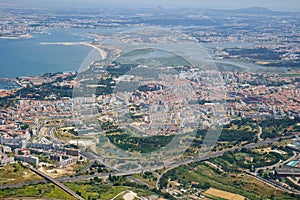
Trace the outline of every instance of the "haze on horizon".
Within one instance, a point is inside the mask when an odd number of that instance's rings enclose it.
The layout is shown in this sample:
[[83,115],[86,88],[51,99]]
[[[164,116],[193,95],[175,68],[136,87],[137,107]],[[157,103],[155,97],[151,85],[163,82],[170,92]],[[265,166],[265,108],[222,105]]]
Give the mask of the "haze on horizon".
[[204,0],[164,0],[166,1],[158,0],[151,0],[153,1],[145,0],[0,0],[0,3],[25,7],[48,8],[86,8],[97,7],[101,8],[114,7],[124,7],[128,8],[149,7],[177,8],[188,8],[211,9],[234,9],[252,7],[262,7],[278,11],[293,11],[300,12],[300,5],[299,0],[253,0],[249,1],[243,0],[212,0],[208,1]]

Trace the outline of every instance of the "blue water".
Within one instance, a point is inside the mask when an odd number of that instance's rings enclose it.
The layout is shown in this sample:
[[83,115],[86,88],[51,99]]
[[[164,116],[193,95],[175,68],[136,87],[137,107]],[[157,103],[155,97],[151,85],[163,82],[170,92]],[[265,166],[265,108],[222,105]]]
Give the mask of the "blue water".
[[8,90],[16,88],[20,88],[20,84],[19,86],[15,81],[11,80],[12,81],[4,80],[0,80],[0,89],[3,89]]
[[[73,30],[54,30],[46,31],[52,34],[34,34],[34,38],[28,39],[18,39],[14,40],[8,39],[0,39],[0,78],[7,77],[15,77],[27,75],[36,75],[51,72],[77,71],[84,59],[93,48],[81,45],[70,46],[56,45],[41,45],[42,42],[73,42],[92,41],[93,39],[86,34],[92,31],[86,30],[71,29]],[[100,32],[95,30],[94,30],[94,32]]]

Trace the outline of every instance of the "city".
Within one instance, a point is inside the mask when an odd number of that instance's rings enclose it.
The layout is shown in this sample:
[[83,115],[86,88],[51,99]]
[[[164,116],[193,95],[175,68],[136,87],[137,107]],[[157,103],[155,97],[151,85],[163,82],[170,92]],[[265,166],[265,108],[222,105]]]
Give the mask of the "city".
[[[83,46],[93,49],[74,70],[57,70],[34,74],[15,75],[7,68],[3,68],[4,73],[0,80],[0,199],[123,199],[127,200],[140,199],[148,200],[169,199],[298,199],[300,195],[300,73],[299,12],[276,11],[256,7],[226,10],[189,8],[183,9],[152,8],[84,9],[42,9],[21,7],[3,3],[0,12],[3,19],[0,23],[0,42],[34,41],[44,48],[54,47],[58,48]],[[52,38],[59,30],[65,30],[80,39],[73,40],[64,35],[57,41]]]

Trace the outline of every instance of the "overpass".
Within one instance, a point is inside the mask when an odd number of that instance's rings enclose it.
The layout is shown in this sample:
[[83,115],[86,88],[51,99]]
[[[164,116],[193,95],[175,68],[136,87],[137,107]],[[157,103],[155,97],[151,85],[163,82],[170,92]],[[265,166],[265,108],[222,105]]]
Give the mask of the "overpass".
[[[168,163],[163,166],[154,166],[150,168],[152,169],[147,168],[143,168],[130,170],[126,171],[114,171],[110,173],[101,173],[90,175],[85,175],[70,177],[65,177],[57,178],[56,180],[49,177],[49,181],[54,182],[50,180],[51,179],[61,184],[57,181],[64,182],[73,182],[87,180],[97,177],[100,178],[107,178],[111,175],[116,176],[129,176],[133,174],[140,173],[144,171],[153,171],[165,168],[168,168],[158,178],[157,185],[156,187],[160,188],[159,182],[161,177],[168,171],[179,166],[207,160],[211,158],[217,157],[227,152],[231,151],[240,150],[243,148],[251,149],[267,144],[271,144],[278,141],[280,139],[289,139],[294,136],[284,136],[282,137],[259,141],[257,143],[253,143],[247,144],[241,147],[236,147],[217,152],[211,153],[203,157],[198,157],[192,158],[185,160]],[[81,155],[82,155],[90,159],[105,165],[105,164],[101,158],[89,152],[84,152],[86,151],[81,150]],[[18,185],[13,185],[15,184],[1,186],[0,188],[7,188],[24,185],[29,185],[29,182],[25,182]],[[130,177],[130,180],[141,184],[140,179],[138,182],[134,179]],[[283,188],[273,184],[273,186],[283,191]],[[291,193],[296,193],[293,191],[288,191]],[[109,167],[112,169],[114,168]]]
[[70,189],[68,188],[64,185],[55,179],[52,178],[46,174],[29,165],[30,170],[31,170],[42,177],[51,182],[69,194],[77,199],[82,200],[84,200],[84,198],[83,198]]

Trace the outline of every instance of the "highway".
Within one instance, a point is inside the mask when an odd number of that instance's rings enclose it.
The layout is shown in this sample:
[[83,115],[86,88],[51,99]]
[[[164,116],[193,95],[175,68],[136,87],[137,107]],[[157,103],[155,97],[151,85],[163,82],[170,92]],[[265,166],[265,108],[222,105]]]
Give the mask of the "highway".
[[89,164],[85,167],[83,169],[79,170],[79,172],[75,174],[81,174],[87,171],[94,165],[96,161],[94,159],[90,160],[92,159],[89,159]]
[[289,193],[293,193],[299,195],[300,195],[300,193],[296,191],[293,191],[284,187],[278,183],[274,181],[268,180],[256,175],[255,174],[248,171],[245,171],[245,173],[255,178],[260,180],[261,181],[266,183],[276,188],[281,189],[281,190]]
[[[163,175],[164,174],[170,170],[175,168],[181,165],[184,165],[191,164],[191,163],[203,161],[220,156],[227,152],[233,151],[240,150],[243,148],[249,149],[256,148],[262,146],[266,144],[271,144],[280,140],[281,139],[289,139],[293,137],[294,137],[294,135],[292,136],[285,136],[277,138],[270,139],[261,141],[259,141],[256,143],[252,143],[245,145],[241,147],[236,147],[217,152],[216,152],[209,154],[205,155],[207,156],[194,158],[187,160],[178,162],[169,164],[170,165],[165,165],[167,169],[161,174],[157,181],[157,187],[160,187],[159,183],[160,179]],[[280,187],[279,189],[281,189]]]
[[63,190],[77,199],[81,200],[85,200],[84,199],[73,191],[68,188],[64,185],[62,184],[57,180],[52,178],[46,174],[29,165],[28,166],[30,169],[31,170],[42,177],[51,182]]
[[144,182],[139,179],[135,178],[132,176],[127,176],[129,177],[125,177],[132,182],[135,182],[141,185],[145,185],[146,186],[150,189],[154,189],[154,187]]
[[53,128],[48,128],[48,134],[52,142],[58,144],[65,144],[62,142],[54,136],[53,132],[54,132],[56,128],[51,127]]
[[[133,174],[140,173],[142,173],[146,171],[153,171],[163,169],[164,167],[167,168],[163,173],[165,173],[170,170],[179,166],[184,165],[191,164],[191,163],[203,161],[220,156],[227,152],[231,151],[240,150],[243,148],[248,148],[246,149],[255,148],[266,144],[270,144],[278,141],[280,138],[273,138],[275,139],[271,139],[257,142],[258,143],[252,143],[241,147],[237,147],[225,150],[218,152],[210,153],[203,157],[193,158],[186,160],[170,163],[167,164],[163,166],[154,166],[149,169],[149,167],[145,168],[141,168],[132,170],[124,171],[115,171],[110,173],[111,175],[116,176],[129,176]],[[86,175],[71,177],[66,177],[58,179],[58,180],[68,182],[80,181],[84,180],[88,180],[92,178],[98,177],[99,178],[108,178],[109,174],[107,173],[105,174],[100,174]],[[86,156],[91,159],[95,159],[98,162],[105,165],[106,164],[102,162],[102,159],[91,153],[82,151],[82,155]],[[291,138],[294,136],[285,136],[281,139],[286,139]],[[114,170],[112,167],[108,167],[110,168]]]
[[[262,146],[266,144],[271,144],[278,141],[280,139],[289,139],[293,137],[294,137],[294,135],[292,136],[286,136],[260,141],[256,143],[252,143],[242,146],[232,148],[217,152],[210,153],[203,157],[189,158],[191,159],[169,163],[168,163],[163,166],[154,166],[149,169],[149,167],[145,168],[141,168],[132,170],[124,171],[114,171],[110,173],[108,173],[102,174],[98,173],[91,175],[85,175],[70,177],[65,177],[54,179],[50,179],[55,180],[61,182],[73,182],[80,181],[89,180],[96,177],[101,178],[107,178],[110,176],[108,175],[117,176],[129,176],[133,174],[140,173],[142,173],[146,171],[153,171],[163,169],[164,167],[167,168],[158,178],[157,188],[158,186],[159,188],[159,181],[162,175],[168,171],[179,166],[207,160],[211,158],[214,158],[222,155],[227,152],[238,150],[245,148],[249,149],[258,147]],[[97,162],[98,162],[114,170],[116,170],[111,167],[113,166],[108,166],[103,163],[102,158],[89,152],[85,152],[83,149],[80,154],[92,160],[93,159]],[[134,181],[140,184],[141,184],[141,180],[137,181],[134,179],[130,178],[131,181]],[[282,186],[280,187],[277,185],[272,185],[275,187],[282,190]],[[7,188],[8,186],[9,185],[4,185],[0,188]],[[23,184],[27,184],[29,183],[25,183]],[[144,183],[144,185],[148,185],[146,184]]]
[[263,169],[261,170],[273,169],[274,167],[278,167],[283,164],[286,163],[287,163],[294,159],[298,156],[297,153],[296,154],[293,150],[293,156],[286,160],[285,161],[281,160],[277,163],[273,164],[275,165],[260,167],[261,168],[256,168],[255,171],[258,172],[258,170]]

